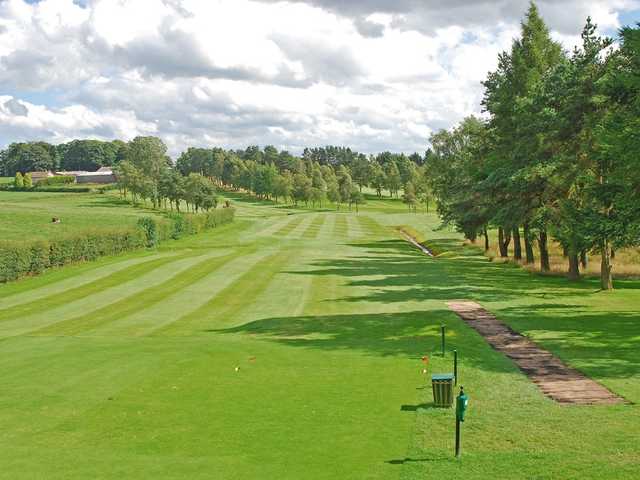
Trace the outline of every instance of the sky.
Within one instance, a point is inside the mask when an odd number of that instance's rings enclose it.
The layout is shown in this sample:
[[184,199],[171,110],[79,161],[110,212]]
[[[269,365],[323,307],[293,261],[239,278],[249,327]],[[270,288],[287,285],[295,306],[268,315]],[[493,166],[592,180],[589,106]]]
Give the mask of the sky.
[[[343,145],[364,153],[425,151],[431,133],[453,126],[467,115],[481,113],[482,81],[496,66],[499,52],[510,49],[529,0],[294,0],[287,2],[262,0],[0,0],[0,149],[14,141],[42,140],[55,143],[84,138],[129,140],[138,135],[155,135],[163,139],[174,157],[189,146],[239,148],[251,145],[272,145],[299,154],[306,146]],[[602,34],[614,36],[622,25],[640,22],[640,0],[540,0],[537,4],[554,37],[570,50],[580,40],[579,34],[587,16],[592,16]]]

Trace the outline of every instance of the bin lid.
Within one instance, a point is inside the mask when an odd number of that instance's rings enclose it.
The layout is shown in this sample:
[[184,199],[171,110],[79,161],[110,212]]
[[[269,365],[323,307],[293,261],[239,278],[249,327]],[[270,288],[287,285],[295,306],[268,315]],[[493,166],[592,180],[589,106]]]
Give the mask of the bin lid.
[[432,376],[432,381],[439,381],[448,380],[452,380],[454,379],[454,375],[452,374],[435,374],[433,375]]

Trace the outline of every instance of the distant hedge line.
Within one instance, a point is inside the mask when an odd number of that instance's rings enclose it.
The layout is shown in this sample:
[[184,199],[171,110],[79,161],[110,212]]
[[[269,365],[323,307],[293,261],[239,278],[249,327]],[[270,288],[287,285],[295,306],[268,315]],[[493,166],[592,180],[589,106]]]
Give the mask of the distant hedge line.
[[181,214],[173,214],[166,218],[142,217],[135,226],[126,228],[117,228],[105,230],[88,230],[46,241],[34,241],[28,242],[6,241],[0,242],[0,282],[7,282],[29,275],[38,274],[49,268],[84,261],[92,261],[104,256],[118,254],[146,247],[152,247],[165,240],[180,238],[187,235],[193,235],[232,221],[234,217],[234,209],[226,208],[197,215]]
[[105,191],[118,189],[116,184],[108,184],[100,186],[81,186],[64,184],[52,185],[47,185],[41,186],[41,183],[39,183],[31,188],[18,188],[11,184],[0,184],[0,191],[25,192],[36,192],[59,193],[104,193]]
[[60,175],[56,176],[48,177],[43,178],[35,183],[38,187],[43,186],[48,186],[70,184],[74,184],[76,180],[75,176],[67,175]]

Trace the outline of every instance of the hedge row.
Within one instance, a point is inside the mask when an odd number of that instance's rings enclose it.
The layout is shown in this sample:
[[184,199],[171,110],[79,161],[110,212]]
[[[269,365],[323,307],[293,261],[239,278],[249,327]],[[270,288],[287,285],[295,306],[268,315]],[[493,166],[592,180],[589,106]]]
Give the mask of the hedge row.
[[166,218],[142,217],[135,227],[103,230],[89,230],[47,241],[18,242],[0,241],[0,282],[15,280],[24,276],[38,274],[49,268],[84,261],[91,261],[103,256],[117,254],[155,245],[164,240],[181,238],[186,235],[191,235],[232,221],[234,217],[234,209],[226,208],[198,215],[173,214]]
[[233,208],[224,208],[222,209],[215,209],[206,213],[194,214],[171,213],[166,218],[144,217],[138,221],[138,226],[145,234],[146,242],[147,246],[151,247],[156,245],[160,242],[172,239],[178,239],[190,235],[194,235],[206,230],[211,229],[223,224],[233,221],[235,212]]
[[42,186],[40,183],[31,188],[17,188],[12,184],[0,184],[0,191],[25,192],[65,193],[103,193],[107,191],[117,189],[117,185],[113,184],[108,184],[100,186],[55,185],[49,186]]
[[35,183],[38,187],[43,186],[48,186],[70,184],[74,184],[76,181],[76,177],[69,175],[56,175],[58,176],[47,177],[43,178]]

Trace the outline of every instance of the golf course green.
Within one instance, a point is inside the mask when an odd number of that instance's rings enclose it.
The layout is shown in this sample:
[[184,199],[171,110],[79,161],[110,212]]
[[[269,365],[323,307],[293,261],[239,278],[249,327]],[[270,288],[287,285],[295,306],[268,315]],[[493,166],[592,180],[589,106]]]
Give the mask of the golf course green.
[[[547,479],[638,478],[640,409],[640,280],[619,280],[613,292],[599,292],[597,279],[571,283],[563,278],[534,275],[516,266],[489,262],[476,247],[465,246],[457,234],[442,228],[435,214],[410,213],[399,200],[371,200],[358,212],[284,208],[234,194],[230,199],[237,210],[235,222],[202,234],[162,244],[159,248],[57,269],[0,287],[0,478],[58,479],[117,478],[190,479]],[[514,365],[446,307],[447,300],[474,299],[502,321],[627,400],[628,404],[605,406],[565,406],[550,400]],[[454,459],[454,411],[434,408],[429,375],[452,372],[452,349],[460,355],[460,379],[470,400],[462,435],[462,457]],[[430,258],[403,239],[395,228],[411,227],[437,255]],[[447,355],[440,357],[440,325],[447,327]],[[134,210],[104,200],[103,209]],[[428,377],[423,372],[422,356],[429,355]],[[94,202],[78,195],[78,207]]]

